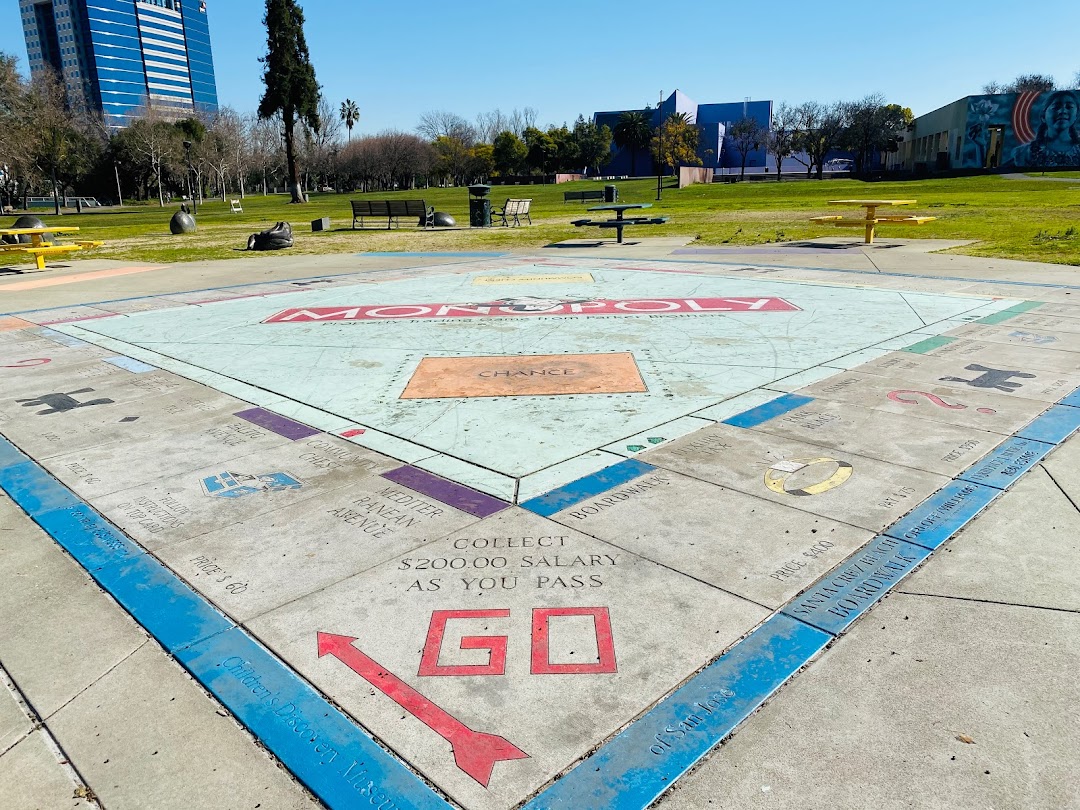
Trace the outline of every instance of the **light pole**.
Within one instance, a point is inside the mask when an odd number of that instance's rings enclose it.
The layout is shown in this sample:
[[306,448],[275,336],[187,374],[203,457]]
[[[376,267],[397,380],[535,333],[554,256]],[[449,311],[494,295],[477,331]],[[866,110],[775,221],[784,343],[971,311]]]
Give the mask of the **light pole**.
[[660,91],[658,110],[659,110],[659,128],[658,151],[657,167],[658,171],[657,180],[657,194],[656,198],[659,202],[662,197],[662,180],[663,158],[663,90]]
[[183,140],[183,146],[185,151],[187,162],[187,176],[189,195],[192,207],[192,214],[197,216],[197,206],[195,190],[191,181],[192,168],[191,159],[191,150],[193,143],[189,140]]

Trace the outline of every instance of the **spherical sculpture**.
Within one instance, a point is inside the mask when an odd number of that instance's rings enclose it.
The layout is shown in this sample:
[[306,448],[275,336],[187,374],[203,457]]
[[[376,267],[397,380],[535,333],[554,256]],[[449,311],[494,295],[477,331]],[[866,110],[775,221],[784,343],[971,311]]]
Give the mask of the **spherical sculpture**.
[[435,212],[433,216],[433,225],[441,227],[452,227],[456,226],[456,222],[452,216],[444,212]]
[[[23,215],[16,220],[11,227],[14,228],[40,228],[47,227],[45,222],[36,216],[32,215]],[[32,242],[32,237],[29,235],[21,235],[19,236],[5,236],[3,241],[13,244],[17,243],[28,244]],[[41,239],[45,242],[50,242],[54,239],[52,234],[43,234]]]
[[170,222],[170,230],[172,234],[177,235],[191,233],[195,232],[197,228],[195,220],[188,212],[186,205],[181,205],[180,210],[175,213]]

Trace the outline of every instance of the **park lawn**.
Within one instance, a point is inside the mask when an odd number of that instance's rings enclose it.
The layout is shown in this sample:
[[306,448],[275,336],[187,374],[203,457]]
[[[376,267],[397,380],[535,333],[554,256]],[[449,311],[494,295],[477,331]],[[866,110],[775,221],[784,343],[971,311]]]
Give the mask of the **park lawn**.
[[[814,182],[770,180],[730,184],[695,185],[684,189],[665,188],[662,202],[655,202],[655,180],[618,182],[621,202],[652,202],[648,214],[669,216],[669,224],[632,231],[642,235],[687,235],[702,245],[750,245],[836,235],[854,236],[858,231],[810,224],[809,217],[843,211],[826,204],[832,198],[908,198],[920,201],[911,211],[939,217],[922,227],[881,228],[880,235],[977,241],[952,253],[1080,265],[1080,189],[1067,184],[984,177],[865,183],[851,180]],[[169,235],[168,222],[177,205],[163,209],[154,204],[63,217],[63,224],[82,227],[79,237],[103,240],[107,244],[85,256],[147,262],[173,262],[243,257],[247,236],[284,219],[292,224],[297,243],[291,252],[311,254],[378,251],[471,251],[529,249],[568,239],[598,237],[598,229],[576,229],[569,222],[589,215],[581,203],[563,203],[563,191],[603,188],[603,181],[570,184],[494,187],[491,200],[498,208],[507,196],[532,198],[533,227],[468,229],[468,194],[464,188],[436,188],[399,192],[372,192],[368,198],[421,198],[457,219],[460,229],[428,231],[415,228],[351,230],[350,199],[366,196],[356,193],[312,195],[310,204],[294,206],[282,195],[246,197],[243,214],[232,214],[227,203],[210,200],[199,207],[197,234],[182,236]],[[324,216],[332,217],[332,231],[312,234],[309,221]],[[57,219],[44,213],[46,223]]]

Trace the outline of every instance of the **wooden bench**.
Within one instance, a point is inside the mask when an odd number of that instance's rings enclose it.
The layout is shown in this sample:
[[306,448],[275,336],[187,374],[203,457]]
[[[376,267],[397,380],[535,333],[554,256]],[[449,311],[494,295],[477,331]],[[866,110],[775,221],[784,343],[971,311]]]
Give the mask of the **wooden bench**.
[[352,226],[355,230],[359,220],[360,228],[364,228],[364,217],[386,219],[388,231],[394,225],[398,225],[398,219],[402,217],[416,217],[419,227],[434,227],[434,207],[428,206],[424,200],[351,200],[353,216]]
[[501,220],[501,226],[507,226],[513,225],[520,226],[521,224],[520,218],[525,217],[530,225],[532,225],[530,213],[531,199],[516,199],[508,198],[505,203],[502,209],[498,209],[492,210],[492,216],[493,222],[497,218]]
[[584,202],[588,200],[604,201],[604,190],[593,190],[591,191],[570,191],[564,192],[564,203],[572,201],[577,201]]

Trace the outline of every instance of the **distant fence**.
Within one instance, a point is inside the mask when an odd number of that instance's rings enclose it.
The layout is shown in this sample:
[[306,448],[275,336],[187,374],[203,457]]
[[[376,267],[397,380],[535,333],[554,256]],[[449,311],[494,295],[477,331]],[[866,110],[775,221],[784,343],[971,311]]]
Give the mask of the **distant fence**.
[[713,183],[714,169],[710,168],[679,166],[678,188],[683,188],[690,185],[698,183]]
[[[63,197],[61,207],[72,208],[80,206],[85,207],[101,207],[101,203],[94,197]],[[26,208],[33,208],[54,207],[54,198],[50,196],[33,196],[26,199]]]

